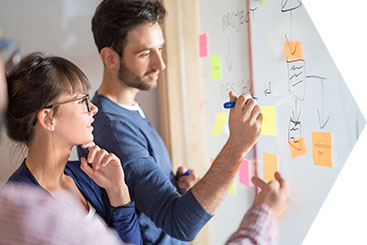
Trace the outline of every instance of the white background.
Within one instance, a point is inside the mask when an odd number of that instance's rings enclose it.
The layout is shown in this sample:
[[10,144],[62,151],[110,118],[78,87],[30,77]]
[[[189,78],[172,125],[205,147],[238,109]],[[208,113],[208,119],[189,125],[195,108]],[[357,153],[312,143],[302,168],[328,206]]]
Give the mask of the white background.
[[[367,4],[365,0],[344,1],[338,0],[304,0],[303,2],[309,14],[315,25],[355,99],[366,119],[367,116],[367,96],[366,92],[367,88],[367,60]],[[366,223],[367,219],[367,193],[366,189],[367,185],[367,164],[366,160],[367,148],[367,130],[365,129],[359,139],[321,209],[310,230],[305,239],[303,244],[367,244],[367,227]]]

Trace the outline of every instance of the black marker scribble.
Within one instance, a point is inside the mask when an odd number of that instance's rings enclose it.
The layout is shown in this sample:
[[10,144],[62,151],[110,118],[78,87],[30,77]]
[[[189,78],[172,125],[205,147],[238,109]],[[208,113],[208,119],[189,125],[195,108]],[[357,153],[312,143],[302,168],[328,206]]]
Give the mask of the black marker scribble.
[[299,0],[282,0],[281,8],[281,12],[287,12],[292,11],[301,7],[304,4]]
[[230,38],[228,38],[228,50],[225,60],[226,60],[226,64],[228,71],[231,71],[232,69],[233,63],[233,59],[231,57],[230,42]]
[[272,92],[271,87],[271,83],[269,80],[268,84],[269,86],[268,87],[264,92],[265,96],[271,95]]
[[297,99],[301,101],[303,101],[305,97],[306,83],[306,79],[305,72],[306,74],[305,61],[302,59],[297,60],[287,61],[288,69],[288,77],[289,85],[288,89],[291,94]]
[[[248,23],[249,22],[249,18],[250,14],[255,12],[258,8],[259,7],[254,7],[256,8],[250,8],[250,11],[248,11],[245,18],[245,22]],[[255,19],[254,16],[254,14],[252,14],[253,18],[253,21]]]

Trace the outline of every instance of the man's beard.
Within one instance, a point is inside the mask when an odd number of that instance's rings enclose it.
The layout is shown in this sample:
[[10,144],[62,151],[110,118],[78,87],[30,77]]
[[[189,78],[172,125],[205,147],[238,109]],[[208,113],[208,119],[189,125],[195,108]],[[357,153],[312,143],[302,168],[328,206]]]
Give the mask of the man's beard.
[[[119,76],[119,80],[125,84],[126,85],[130,87],[136,88],[140,90],[151,90],[155,88],[157,84],[157,82],[156,81],[148,83],[128,69],[122,61],[120,61]],[[152,74],[157,72],[157,70],[153,70],[146,73],[145,76]]]

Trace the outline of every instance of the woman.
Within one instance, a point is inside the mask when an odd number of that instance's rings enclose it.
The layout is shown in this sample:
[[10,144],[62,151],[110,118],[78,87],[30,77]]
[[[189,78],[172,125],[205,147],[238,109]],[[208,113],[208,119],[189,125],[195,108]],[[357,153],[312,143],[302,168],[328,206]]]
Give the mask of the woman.
[[[136,215],[134,203],[130,201],[129,192],[124,180],[124,174],[119,159],[113,154],[101,149],[93,143],[92,127],[93,117],[98,109],[89,100],[87,92],[90,87],[88,80],[81,70],[69,61],[59,57],[46,57],[39,53],[33,53],[22,59],[18,67],[8,78],[8,92],[9,100],[6,125],[8,135],[11,139],[25,144],[28,149],[28,155],[15,173],[9,178],[9,182],[15,181],[38,186],[53,196],[60,191],[67,191],[76,197],[94,222],[98,222],[99,216],[119,233],[120,238],[125,242],[141,244],[141,237]],[[89,150],[88,159],[83,158],[79,161],[67,161],[74,145],[81,145]]]

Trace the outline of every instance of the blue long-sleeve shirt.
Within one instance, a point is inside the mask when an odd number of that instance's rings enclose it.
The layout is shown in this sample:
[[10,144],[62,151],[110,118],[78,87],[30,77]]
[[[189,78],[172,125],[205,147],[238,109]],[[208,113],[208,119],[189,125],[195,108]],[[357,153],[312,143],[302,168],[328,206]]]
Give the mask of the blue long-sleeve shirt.
[[[99,109],[98,113],[94,116],[93,131],[95,143],[107,151],[112,152],[120,158],[125,174],[125,179],[129,189],[131,197],[136,203],[137,212],[144,243],[149,244],[180,244],[178,240],[185,241],[192,241],[204,225],[213,217],[204,210],[190,191],[182,195],[178,193],[169,156],[165,146],[159,135],[146,118],[144,118],[136,111],[125,109],[104,96],[96,93],[92,101]],[[78,147],[79,157],[88,155],[85,150]]]
[[[66,166],[64,172],[72,178],[80,192],[84,197],[96,210],[98,214],[108,225],[116,230],[122,241],[129,243],[138,244],[142,243],[141,235],[137,218],[135,211],[135,206],[134,201],[125,208],[114,208],[109,202],[108,196],[105,190],[97,185],[94,181],[81,170],[79,161],[69,161]],[[42,188],[36,179],[27,167],[24,160],[20,167],[12,174],[8,181],[9,182],[16,182],[34,185],[42,189],[48,193],[45,189]]]

